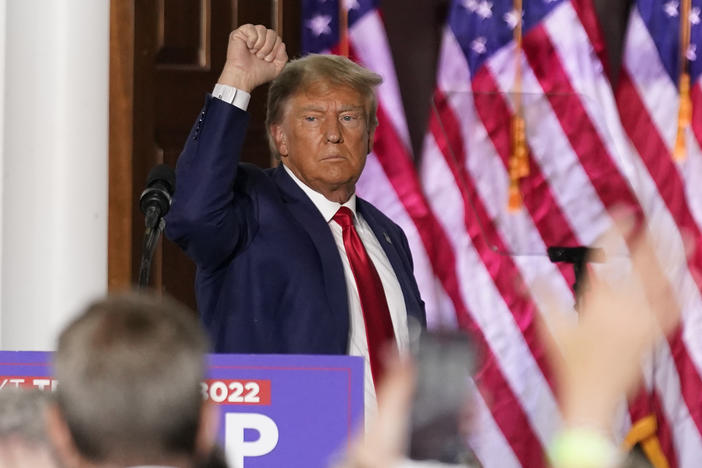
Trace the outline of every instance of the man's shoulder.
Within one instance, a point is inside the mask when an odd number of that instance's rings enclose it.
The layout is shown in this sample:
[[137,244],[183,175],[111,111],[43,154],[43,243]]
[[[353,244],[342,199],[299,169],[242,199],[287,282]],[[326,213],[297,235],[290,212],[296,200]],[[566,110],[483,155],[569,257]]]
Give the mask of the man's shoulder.
[[242,178],[251,181],[261,182],[264,181],[269,182],[272,178],[275,168],[262,168],[255,164],[246,162],[239,162],[237,169],[237,179]]
[[236,176],[233,185],[233,190],[237,193],[245,194],[256,199],[270,199],[272,196],[276,201],[282,196],[280,184],[277,174],[280,171],[276,168],[262,168],[254,164],[242,162],[238,164]]
[[402,228],[390,218],[368,201],[361,198],[362,197],[357,197],[357,208],[366,221],[371,223],[375,222],[386,227],[390,227],[401,232],[402,232]]

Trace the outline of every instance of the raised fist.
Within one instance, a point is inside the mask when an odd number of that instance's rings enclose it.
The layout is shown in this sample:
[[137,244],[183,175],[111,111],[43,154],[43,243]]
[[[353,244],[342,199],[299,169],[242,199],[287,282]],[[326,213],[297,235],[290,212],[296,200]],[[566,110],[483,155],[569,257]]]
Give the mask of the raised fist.
[[250,92],[256,87],[274,79],[280,72],[288,60],[285,45],[275,31],[268,29],[262,25],[245,24],[230,33],[229,38],[226,61],[218,82],[227,85]]

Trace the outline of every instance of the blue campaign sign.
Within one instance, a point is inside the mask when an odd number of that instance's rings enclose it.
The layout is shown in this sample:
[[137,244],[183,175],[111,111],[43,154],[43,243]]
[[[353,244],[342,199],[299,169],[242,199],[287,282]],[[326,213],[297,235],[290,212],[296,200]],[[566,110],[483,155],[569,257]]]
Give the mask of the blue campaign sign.
[[207,397],[221,405],[220,433],[228,459],[233,466],[256,467],[280,467],[285,466],[326,467],[330,456],[345,446],[362,420],[363,408],[363,365],[361,358],[344,356],[246,355],[210,355],[210,378],[207,382]]
[[[230,465],[239,468],[274,467],[284,466],[327,467],[331,457],[346,446],[362,422],[363,412],[363,358],[346,356],[250,355],[208,355],[209,374],[202,386],[203,398],[217,404],[220,409],[220,441],[225,450]],[[50,353],[0,351],[0,388],[12,386],[34,387],[46,390],[54,389],[58,383],[51,378]]]

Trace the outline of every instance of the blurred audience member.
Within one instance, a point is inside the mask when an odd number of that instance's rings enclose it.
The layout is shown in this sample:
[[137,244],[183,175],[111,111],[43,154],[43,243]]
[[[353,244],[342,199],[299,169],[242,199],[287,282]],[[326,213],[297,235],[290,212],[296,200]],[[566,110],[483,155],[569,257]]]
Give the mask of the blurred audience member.
[[0,389],[0,468],[18,468],[22,467],[43,468],[54,468],[58,466],[54,458],[45,429],[45,412],[50,396],[37,389],[11,388]]
[[206,367],[204,353],[209,349],[205,336],[193,314],[175,302],[139,295],[127,295],[107,298],[91,305],[61,333],[54,359],[54,372],[59,382],[56,392],[56,404],[49,408],[47,419],[49,434],[63,463],[68,467],[156,466],[181,468],[199,466],[207,461],[215,442],[217,418],[216,408],[203,401],[199,385],[205,376]]

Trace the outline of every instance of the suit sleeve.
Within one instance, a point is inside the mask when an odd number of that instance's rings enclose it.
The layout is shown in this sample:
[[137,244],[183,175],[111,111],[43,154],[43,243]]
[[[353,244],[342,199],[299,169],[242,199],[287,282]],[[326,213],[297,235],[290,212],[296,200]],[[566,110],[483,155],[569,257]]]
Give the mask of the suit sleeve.
[[402,242],[402,247],[405,252],[404,258],[408,264],[408,270],[411,276],[413,292],[417,299],[420,308],[420,312],[417,316],[420,320],[422,326],[426,327],[426,316],[425,303],[422,298],[414,275],[414,267],[411,249],[410,249],[408,240],[403,230],[398,226],[399,235]]
[[205,104],[194,125],[176,165],[176,188],[171,209],[167,219],[166,235],[175,242],[202,268],[216,267],[232,255],[245,232],[244,225],[246,221],[241,205],[244,201],[234,203],[234,187],[240,155],[248,123],[248,114],[237,107],[208,95]]

